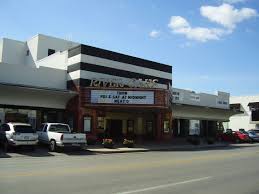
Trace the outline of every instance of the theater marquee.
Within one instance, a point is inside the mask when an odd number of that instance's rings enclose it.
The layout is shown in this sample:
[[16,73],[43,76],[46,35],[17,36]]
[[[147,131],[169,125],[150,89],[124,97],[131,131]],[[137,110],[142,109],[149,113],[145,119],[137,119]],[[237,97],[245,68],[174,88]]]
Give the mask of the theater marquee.
[[152,91],[123,91],[105,90],[91,90],[91,103],[95,103],[114,104],[154,104],[154,92]]

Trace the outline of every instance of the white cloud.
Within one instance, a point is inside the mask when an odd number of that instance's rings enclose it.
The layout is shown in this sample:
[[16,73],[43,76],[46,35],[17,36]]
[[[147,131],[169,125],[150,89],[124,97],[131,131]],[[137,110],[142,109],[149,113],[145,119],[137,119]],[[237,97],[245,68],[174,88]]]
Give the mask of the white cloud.
[[223,4],[219,6],[203,6],[200,8],[200,12],[202,16],[207,18],[211,21],[219,24],[229,29],[229,30],[233,30],[236,26],[236,24],[248,19],[258,16],[257,10],[249,8],[235,9],[232,5],[223,3],[225,4]]
[[160,31],[154,30],[152,30],[149,34],[150,37],[155,38],[156,38],[160,35]]
[[235,4],[236,3],[243,3],[247,1],[248,0],[222,0],[223,3]]
[[168,25],[168,26],[172,31],[172,32],[176,34],[180,34],[184,35],[189,39],[198,41],[203,42],[205,42],[209,40],[216,40],[220,39],[220,37],[227,33],[225,30],[217,28],[213,28],[197,27],[192,27],[186,19],[180,16],[172,16]]

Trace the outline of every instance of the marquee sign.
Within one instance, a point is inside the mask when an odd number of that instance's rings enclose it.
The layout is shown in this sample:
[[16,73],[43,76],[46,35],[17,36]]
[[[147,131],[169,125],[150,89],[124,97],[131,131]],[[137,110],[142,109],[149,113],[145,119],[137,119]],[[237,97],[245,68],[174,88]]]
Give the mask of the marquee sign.
[[152,91],[124,91],[106,90],[91,90],[91,103],[95,103],[114,104],[154,104],[154,92]]
[[92,87],[117,88],[129,87],[134,88],[155,88],[157,85],[158,80],[156,79],[137,79],[133,78],[125,79],[104,78],[97,78],[99,79],[94,78],[92,79],[91,80],[90,87]]

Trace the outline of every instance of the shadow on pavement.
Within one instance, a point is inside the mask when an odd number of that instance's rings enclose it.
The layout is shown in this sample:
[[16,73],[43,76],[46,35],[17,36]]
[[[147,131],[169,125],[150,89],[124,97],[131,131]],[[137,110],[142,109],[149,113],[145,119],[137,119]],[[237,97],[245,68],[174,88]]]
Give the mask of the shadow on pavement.
[[[152,145],[149,149],[150,149],[153,151],[189,151],[201,151],[218,150],[228,150],[241,149],[255,147],[259,147],[259,145],[258,143],[250,144],[229,144],[225,143],[225,144],[216,145],[212,144],[213,145],[197,145],[197,146],[189,144],[190,145],[180,146],[173,146],[167,149],[166,147],[162,146],[161,147],[161,148],[156,149],[152,149]],[[148,149],[148,146],[146,146],[144,147]]]

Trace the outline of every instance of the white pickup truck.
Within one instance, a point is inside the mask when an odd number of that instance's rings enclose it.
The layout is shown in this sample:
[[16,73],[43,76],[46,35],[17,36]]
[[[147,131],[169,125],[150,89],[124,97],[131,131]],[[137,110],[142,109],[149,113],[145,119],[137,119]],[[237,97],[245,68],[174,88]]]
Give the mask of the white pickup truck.
[[87,143],[86,139],[86,135],[82,133],[72,133],[70,128],[69,125],[61,123],[43,123],[41,127],[37,132],[39,138],[39,142],[44,144],[48,144],[49,146],[50,151],[56,151],[58,146],[59,147],[76,147],[83,148],[85,147]]

